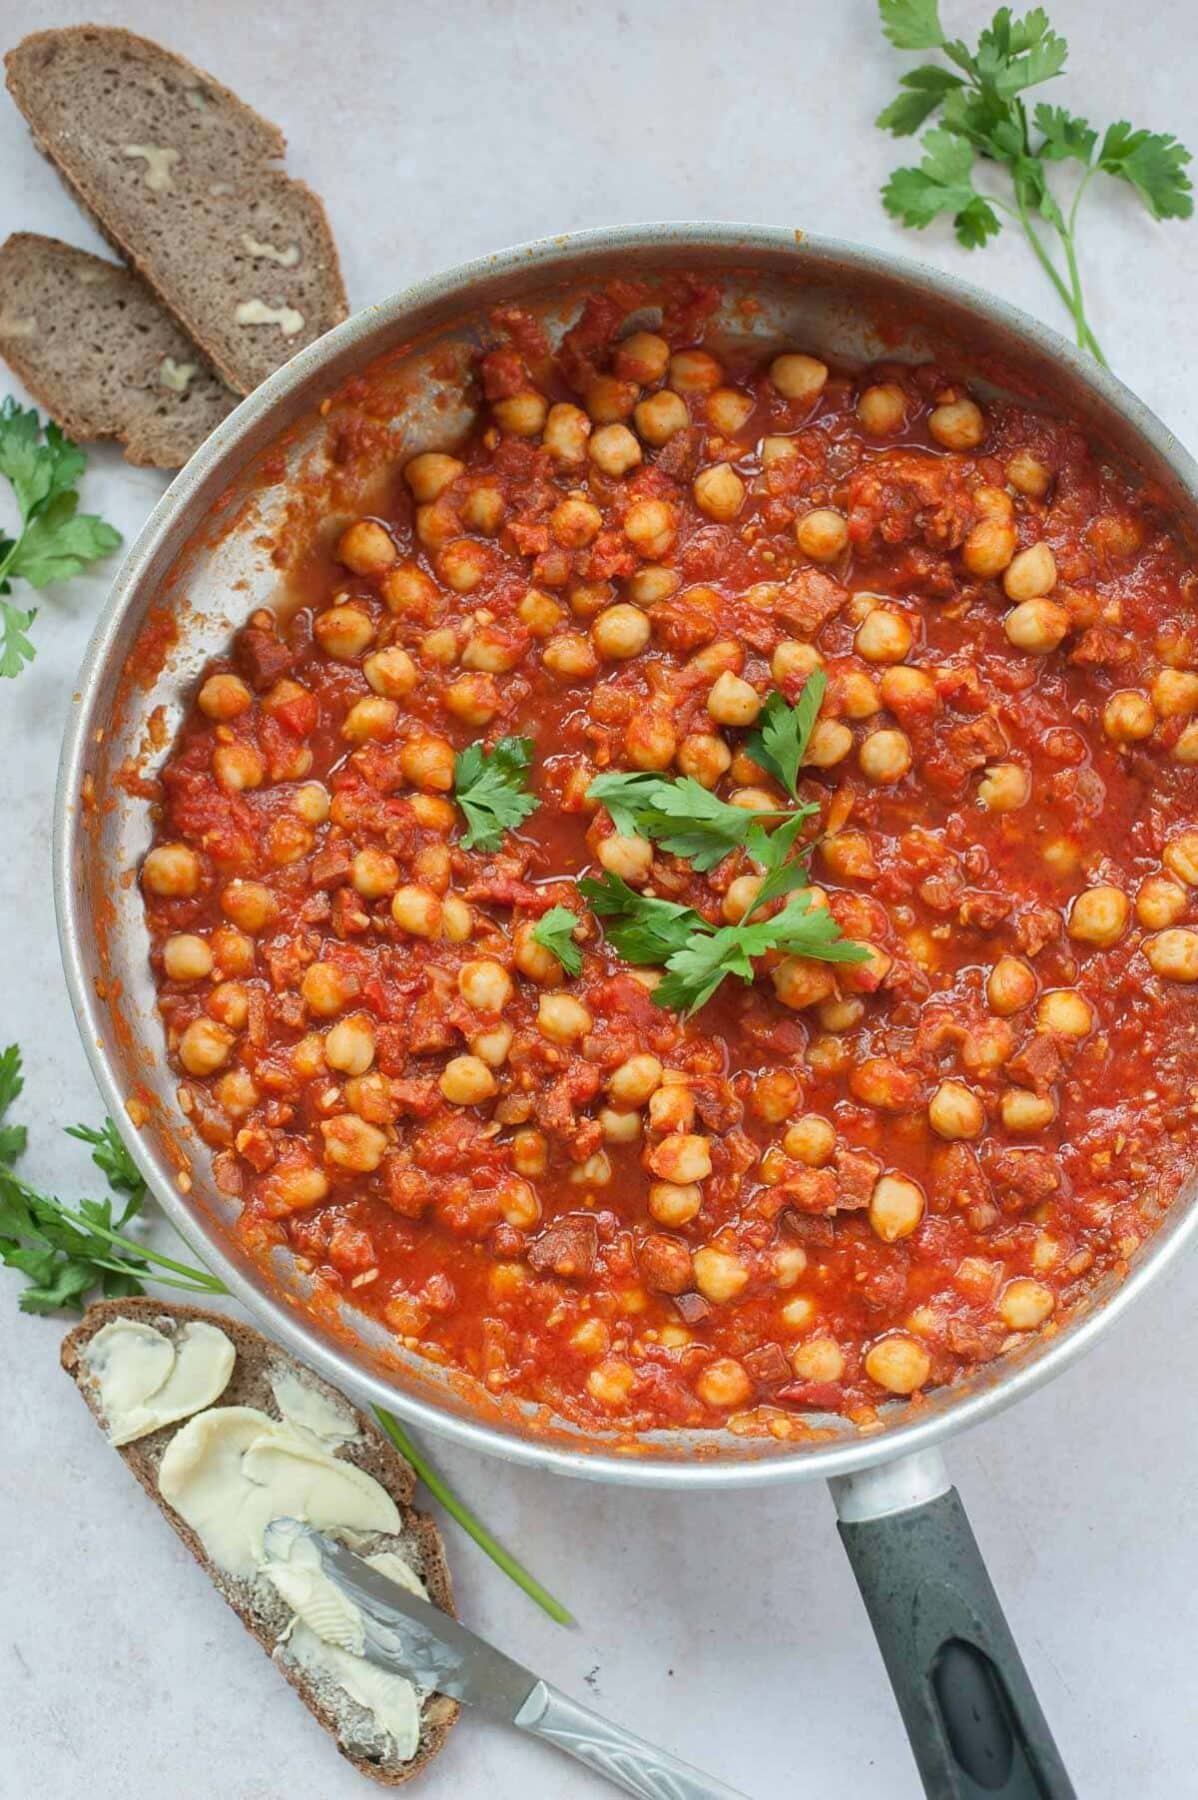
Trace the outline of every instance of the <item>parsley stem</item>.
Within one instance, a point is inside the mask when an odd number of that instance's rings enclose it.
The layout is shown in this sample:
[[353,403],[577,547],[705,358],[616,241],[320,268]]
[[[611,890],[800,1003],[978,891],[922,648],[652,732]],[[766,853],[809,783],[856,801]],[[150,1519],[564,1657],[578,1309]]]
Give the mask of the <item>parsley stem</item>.
[[379,1423],[400,1452],[411,1464],[428,1490],[497,1566],[559,1625],[571,1625],[575,1623],[572,1615],[517,1559],[513,1557],[455,1495],[436,1470],[427,1460],[400,1423],[387,1409],[376,1406],[374,1410]]

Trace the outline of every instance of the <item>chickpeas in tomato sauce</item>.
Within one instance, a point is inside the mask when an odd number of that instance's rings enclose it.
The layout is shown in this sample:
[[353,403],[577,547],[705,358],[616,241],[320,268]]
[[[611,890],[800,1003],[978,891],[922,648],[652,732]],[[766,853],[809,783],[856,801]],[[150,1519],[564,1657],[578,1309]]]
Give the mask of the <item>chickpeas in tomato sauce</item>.
[[[404,1345],[572,1420],[627,1429],[725,1424],[787,1436],[812,1409],[868,1422],[881,1401],[945,1382],[1059,1320],[1103,1273],[1118,1272],[1176,1194],[1196,1141],[1198,640],[1191,568],[1167,521],[1067,423],[984,399],[930,365],[839,374],[800,344],[760,359],[701,341],[715,294],[681,284],[659,330],[625,330],[620,296],[597,294],[554,355],[531,319],[508,312],[477,368],[480,419],[467,441],[416,454],[388,475],[377,516],[345,520],[308,558],[297,611],[257,614],[203,680],[164,772],[158,837],[141,870],[163,1018],[185,1108],[256,1252],[286,1242],[328,1286],[378,1316]],[[813,804],[811,896],[869,956],[841,966],[771,953],[687,1020],[653,1002],[656,973],[621,963],[576,887],[589,871],[734,925],[752,907],[763,873],[739,850],[707,872],[616,825],[587,789],[605,771],[659,771],[758,811],[788,804],[745,742],[772,691],[793,702],[816,669],[828,682],[799,785]],[[454,753],[514,735],[533,739],[535,812],[493,850],[465,849]],[[534,931],[551,907],[572,908],[583,969],[573,977]]]

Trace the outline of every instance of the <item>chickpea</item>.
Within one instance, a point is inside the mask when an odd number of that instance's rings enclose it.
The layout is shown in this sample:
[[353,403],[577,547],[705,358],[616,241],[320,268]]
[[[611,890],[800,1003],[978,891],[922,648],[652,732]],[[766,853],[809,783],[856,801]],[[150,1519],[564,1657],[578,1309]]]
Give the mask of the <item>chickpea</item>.
[[929,431],[934,440],[946,449],[961,452],[976,448],[985,436],[986,426],[983,412],[969,397],[937,406],[931,413],[928,420]]
[[445,895],[442,905],[442,934],[447,942],[458,944],[469,941],[474,931],[474,915],[469,905],[458,895],[450,893]]
[[494,486],[482,485],[474,488],[463,497],[459,509],[463,523],[471,529],[485,536],[497,535],[506,513],[506,504],[502,492]]
[[753,1394],[753,1384],[741,1363],[731,1358],[720,1358],[703,1369],[695,1380],[695,1391],[698,1398],[708,1407],[714,1409],[732,1408],[746,1404]]
[[470,1051],[492,1068],[502,1067],[507,1061],[514,1039],[514,1033],[508,1025],[498,1024],[482,1032],[476,1034],[470,1040]]
[[600,656],[609,660],[628,660],[643,651],[649,642],[651,627],[646,614],[633,605],[622,603],[608,608],[600,614],[591,627],[591,639]]
[[549,596],[534,588],[528,588],[517,609],[521,622],[533,638],[547,638],[565,616],[563,608]]
[[472,726],[481,727],[489,723],[499,711],[502,703],[500,692],[493,678],[485,673],[463,675],[444,690],[443,700],[447,711],[453,716]]
[[718,1303],[732,1300],[743,1291],[749,1280],[750,1271],[736,1254],[706,1244],[695,1252],[692,1258],[696,1288],[706,1299]]
[[853,736],[850,728],[838,720],[819,719],[816,724],[809,739],[804,764],[819,768],[830,768],[843,761],[853,747]]
[[669,386],[677,393],[707,393],[718,387],[723,379],[724,371],[717,359],[702,349],[688,349],[672,354],[669,360],[668,371]]
[[975,509],[982,518],[997,519],[1008,524],[1013,523],[1015,515],[1013,502],[1005,489],[986,484],[982,484],[973,489],[971,497]]
[[405,480],[414,498],[421,503],[434,502],[454,480],[464,472],[464,465],[454,457],[434,452],[417,454],[406,465],[403,472]]
[[613,371],[619,379],[646,385],[662,380],[669,366],[670,350],[667,341],[659,335],[646,331],[635,331],[615,346],[613,354]]
[[603,426],[593,434],[587,447],[589,457],[603,473],[614,478],[622,476],[642,462],[641,446],[631,430],[624,424],[617,423]]
[[817,1004],[830,997],[835,992],[836,978],[827,964],[797,956],[786,957],[770,973],[776,996],[782,1004],[794,1010]]
[[754,875],[744,875],[733,880],[723,898],[721,905],[722,917],[730,924],[738,923],[755,903],[762,887],[762,878]]
[[1001,1016],[1009,1016],[1027,1007],[1035,997],[1037,982],[1031,967],[1022,959],[1011,956],[1002,956],[994,966],[987,979],[986,992],[990,1007]]
[[1049,1317],[1055,1308],[1055,1294],[1046,1284],[1021,1276],[1008,1282],[1000,1296],[998,1308],[1002,1320],[1011,1330],[1022,1331],[1035,1329]]
[[1186,983],[1198,982],[1198,932],[1182,928],[1173,928],[1161,932],[1148,940],[1144,946],[1144,952],[1154,972],[1164,979]]
[[771,660],[771,671],[774,681],[780,683],[792,678],[805,679],[823,664],[823,658],[815,646],[796,640],[784,640],[775,648]]
[[801,1379],[822,1383],[834,1383],[842,1379],[845,1366],[843,1353],[834,1339],[827,1337],[814,1337],[796,1347],[791,1356],[791,1364],[795,1374]]
[[626,727],[624,738],[625,751],[634,769],[652,771],[668,768],[673,760],[677,749],[677,735],[671,720],[651,707],[634,715]]
[[591,421],[582,409],[567,403],[558,403],[549,409],[543,433],[543,444],[557,462],[569,466],[580,466],[586,462],[587,445],[592,429]]
[[706,400],[704,408],[707,419],[716,431],[726,438],[734,438],[744,427],[753,411],[754,402],[751,396],[733,388],[721,387],[711,392]]
[[227,1061],[234,1042],[234,1033],[218,1022],[199,1017],[186,1027],[179,1041],[178,1056],[185,1070],[193,1076],[203,1077],[213,1073]]
[[344,1113],[336,1116],[321,1124],[320,1128],[324,1143],[324,1160],[330,1164],[352,1173],[371,1173],[379,1167],[388,1145],[388,1140],[383,1130],[352,1113]]
[[206,1003],[208,1014],[235,1032],[244,1029],[248,1018],[248,992],[242,983],[226,981],[218,984],[211,992]]
[[1171,749],[1170,755],[1173,760],[1184,765],[1192,765],[1198,762],[1198,723],[1191,723],[1185,727]]
[[236,793],[259,787],[267,775],[264,757],[252,746],[244,743],[219,744],[213,752],[212,761],[213,774],[220,788],[227,793]]
[[480,1012],[500,1014],[509,1003],[514,991],[512,980],[503,966],[493,959],[481,958],[466,962],[458,973],[458,988],[461,995],[471,1007]]
[[559,503],[550,514],[549,525],[555,542],[567,549],[583,548],[592,542],[602,527],[603,517],[598,508],[588,501],[576,498],[567,498]]
[[1004,632],[1013,646],[1033,654],[1047,654],[1058,647],[1070,630],[1070,617],[1066,609],[1058,603],[1042,598],[1034,598],[1024,601],[1012,608],[1003,621]]
[[980,579],[994,579],[1010,566],[1017,549],[1017,535],[1012,523],[993,517],[985,517],[972,527],[962,544],[962,560],[968,572]]
[[632,412],[639,393],[638,384],[612,375],[600,375],[592,381],[586,392],[586,407],[591,420],[598,425],[625,420]]
[[1041,1030],[1061,1036],[1080,1039],[1088,1035],[1093,1027],[1094,1019],[1092,1008],[1082,995],[1075,990],[1057,989],[1042,995],[1036,1010],[1037,1025]]
[[226,1073],[216,1085],[215,1093],[218,1101],[227,1114],[234,1118],[242,1117],[249,1113],[258,1102],[259,1094],[250,1074],[244,1069],[234,1068]]
[[929,1122],[938,1136],[950,1140],[969,1139],[979,1135],[985,1123],[985,1113],[981,1100],[961,1081],[947,1080],[941,1083],[933,1095],[928,1110]]
[[642,839],[615,834],[598,843],[597,859],[605,869],[632,885],[639,885],[647,881],[652,871],[653,861],[652,844]]
[[639,606],[650,607],[673,595],[681,585],[681,577],[676,570],[650,564],[636,571],[627,581],[627,592],[630,599]]
[[527,389],[492,402],[492,416],[501,430],[515,436],[529,438],[539,435],[547,420],[548,406],[544,397],[537,390]]
[[174,842],[155,846],[147,853],[142,866],[142,883],[152,893],[163,898],[184,898],[194,896],[199,889],[201,874],[200,862],[194,851],[185,844]]
[[900,729],[883,728],[873,731],[862,742],[857,756],[862,772],[872,784],[887,785],[900,781],[912,767],[912,751],[910,741]]
[[526,1176],[538,1176],[544,1174],[548,1164],[547,1141],[539,1130],[529,1128],[515,1132],[512,1141],[512,1164],[520,1174]]
[[693,1130],[696,1114],[694,1097],[684,1079],[674,1071],[667,1071],[661,1084],[648,1101],[649,1123],[652,1129],[661,1134],[688,1134]]
[[321,1170],[310,1165],[291,1164],[277,1169],[270,1178],[271,1197],[276,1207],[284,1211],[300,1210],[317,1204],[326,1197],[329,1191],[329,1180]]
[[1188,902],[1185,889],[1169,876],[1151,876],[1141,884],[1136,901],[1136,913],[1138,921],[1150,930],[1159,930],[1175,924],[1185,911]]
[[1162,861],[1166,869],[1188,886],[1198,886],[1198,829],[1180,833],[1168,842],[1162,854]]
[[606,1089],[613,1102],[619,1107],[630,1108],[644,1106],[661,1084],[663,1068],[658,1058],[650,1053],[637,1053],[618,1066],[607,1080]]
[[373,622],[364,608],[351,604],[340,604],[326,609],[317,615],[313,624],[314,635],[324,653],[335,660],[349,661],[358,658],[371,642],[375,634]]
[[931,1368],[928,1352],[914,1339],[904,1334],[895,1333],[878,1340],[865,1356],[865,1369],[871,1380],[891,1393],[904,1396],[912,1393],[928,1381]]
[[677,764],[682,773],[690,777],[709,790],[715,787],[731,766],[732,753],[722,738],[710,733],[693,733],[685,737],[677,752]]
[[715,682],[707,697],[707,712],[717,724],[733,727],[743,727],[754,723],[761,709],[762,700],[755,688],[741,677],[726,669]]
[[881,678],[880,691],[882,703],[901,719],[926,719],[935,715],[940,709],[940,698],[934,682],[923,670],[900,666],[887,667]]
[[880,437],[892,436],[901,430],[906,421],[907,397],[902,387],[892,381],[868,386],[860,395],[856,408],[857,416],[862,426],[870,435]]
[[637,431],[646,442],[655,447],[662,447],[681,430],[689,425],[689,413],[685,402],[679,395],[668,390],[662,390],[642,400],[636,405],[633,416]]
[[1198,672],[1165,667],[1158,671],[1152,682],[1151,693],[1152,703],[1158,715],[1164,718],[1186,716],[1198,710]]
[[1026,804],[1031,792],[1031,780],[1029,772],[1017,763],[1001,763],[988,766],[978,786],[977,795],[979,803],[987,810],[993,812],[1006,812],[1018,810]]
[[792,438],[780,435],[767,435],[761,442],[761,459],[763,468],[768,469],[794,459],[798,453],[797,446]]
[[1105,734],[1114,742],[1121,743],[1140,741],[1151,735],[1156,723],[1155,711],[1150,699],[1134,690],[1121,690],[1111,695],[1104,708],[1102,721]]
[[710,1146],[707,1139],[690,1133],[680,1132],[667,1136],[648,1153],[648,1165],[652,1173],[665,1181],[684,1186],[705,1180],[712,1172]]
[[398,719],[398,707],[395,701],[373,694],[359,700],[350,708],[341,725],[341,736],[350,742],[386,741],[394,735]]
[[678,1184],[670,1182],[655,1182],[650,1184],[647,1203],[649,1213],[657,1223],[677,1229],[692,1221],[699,1213],[702,1203],[702,1192],[697,1184]]
[[423,885],[407,884],[397,888],[391,900],[391,913],[396,926],[410,935],[427,939],[435,939],[441,935],[443,906],[441,901],[433,891]]
[[1057,573],[1054,555],[1047,543],[1041,541],[1020,552],[1013,558],[1004,575],[1003,586],[1007,597],[1017,604],[1040,599],[1049,594],[1056,584]]
[[622,1358],[608,1357],[598,1364],[588,1373],[586,1383],[588,1391],[597,1402],[612,1410],[618,1410],[626,1404],[636,1379],[635,1369]]
[[785,399],[810,404],[822,394],[828,378],[828,367],[816,358],[800,353],[784,353],[774,358],[769,367],[769,379]]
[[638,1140],[642,1132],[642,1122],[639,1113],[622,1111],[612,1108],[601,1108],[597,1116],[604,1133],[605,1141],[609,1143],[630,1143]]
[[1030,498],[1044,499],[1051,483],[1052,474],[1045,464],[1029,452],[1020,451],[1013,454],[1006,463],[1005,470],[1007,481],[1018,492]]
[[1128,897],[1119,889],[1109,885],[1101,885],[1087,890],[1075,898],[1072,904],[1067,925],[1068,935],[1076,941],[1107,948],[1117,942],[1127,928],[1130,912]]
[[894,664],[902,662],[912,648],[913,634],[909,621],[899,612],[883,607],[876,607],[865,618],[855,633],[854,647],[858,655],[871,663]]
[[706,516],[717,522],[727,522],[736,517],[744,503],[746,489],[743,481],[729,463],[718,463],[700,472],[693,481],[692,492],[696,504]]
[[[389,570],[383,578],[380,586],[383,599],[392,613],[427,618],[435,616],[440,600],[438,589],[430,577],[414,563],[403,563]],[[446,535],[452,538],[457,526]]]
[[436,792],[449,792],[454,785],[455,755],[452,745],[444,738],[427,735],[419,735],[408,740],[401,747],[399,757],[401,771],[408,782],[418,789]]
[[359,985],[356,977],[328,961],[315,961],[306,969],[300,984],[300,992],[311,1011],[322,1016],[334,1016],[345,1008],[358,995]]
[[564,972],[560,961],[532,936],[534,927],[532,921],[526,921],[517,927],[514,937],[514,961],[519,972],[529,979],[542,986],[551,986],[562,982]]
[[567,1179],[571,1185],[591,1188],[606,1186],[611,1180],[612,1170],[610,1160],[604,1151],[597,1151],[572,1170]]
[[593,1028],[593,1018],[588,1008],[570,995],[549,994],[541,997],[538,1005],[537,1026],[542,1035],[551,1041],[561,1044],[572,1043],[583,1037]]
[[375,1034],[370,1020],[366,1015],[358,1014],[339,1022],[329,1030],[324,1039],[324,1056],[329,1067],[350,1076],[362,1075],[370,1068],[375,1056]]
[[[305,825],[314,826],[327,822],[331,811],[331,800],[327,790],[322,783],[313,781],[301,785],[293,795],[291,803],[292,811]],[[306,852],[299,851],[300,856]]]
[[678,534],[678,518],[673,507],[665,500],[638,500],[624,514],[624,535],[650,563],[667,554]]
[[260,883],[237,879],[228,884],[222,891],[220,898],[221,909],[230,920],[243,931],[251,934],[262,930],[274,918],[276,907],[275,896],[269,888]]
[[831,1160],[836,1140],[835,1128],[828,1120],[816,1114],[806,1114],[789,1127],[782,1140],[782,1146],[787,1156],[809,1167],[823,1167]]
[[1000,1100],[1000,1112],[1003,1125],[1009,1132],[1020,1134],[1040,1131],[1051,1123],[1056,1113],[1055,1103],[1049,1096],[1041,1096],[1020,1087],[1004,1090]]
[[394,700],[406,698],[417,686],[418,672],[410,656],[399,646],[389,646],[367,657],[363,664],[363,673],[372,691],[377,695]]
[[909,1236],[918,1228],[925,1212],[925,1199],[923,1191],[917,1183],[901,1175],[883,1175],[875,1184],[869,1204],[869,1222],[875,1234],[885,1242],[892,1243]]
[[253,698],[246,684],[233,674],[222,673],[212,675],[202,684],[198,696],[198,706],[205,716],[217,722],[225,723],[245,713],[252,707]]
[[362,519],[350,526],[339,539],[336,553],[339,561],[354,573],[363,576],[379,575],[393,566],[398,559],[394,542],[387,528],[377,520]]
[[599,667],[599,660],[589,638],[573,633],[566,633],[555,638],[547,644],[543,653],[543,665],[550,674],[563,682],[580,682],[594,675]]
[[497,1091],[496,1081],[491,1069],[482,1059],[474,1055],[461,1055],[448,1060],[439,1080],[440,1091],[451,1104],[473,1106],[494,1096]]
[[836,561],[848,547],[849,535],[847,521],[835,508],[816,508],[795,521],[795,536],[799,549],[812,560],[819,563],[830,563]]

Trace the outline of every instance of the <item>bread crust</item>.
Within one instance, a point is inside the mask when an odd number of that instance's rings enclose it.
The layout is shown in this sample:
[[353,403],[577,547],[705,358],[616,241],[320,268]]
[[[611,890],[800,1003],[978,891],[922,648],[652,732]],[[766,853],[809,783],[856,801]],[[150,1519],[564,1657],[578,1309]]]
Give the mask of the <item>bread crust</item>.
[[[211,75],[159,44],[122,28],[85,24],[32,33],[5,55],[6,83],[39,148],[54,165],[67,188],[119,254],[135,268],[237,394],[248,394],[275,368],[348,315],[348,307],[337,248],[322,200],[303,182],[270,165],[286,152],[285,135]],[[261,156],[251,172],[258,188],[281,207],[291,205],[318,253],[312,273],[326,291],[318,320],[305,318],[303,332],[290,339],[275,334],[263,345],[252,326],[236,354],[227,329],[223,333],[202,303],[203,283],[179,280],[154,252],[153,235],[105,192],[105,185],[89,158],[86,135],[57,128],[39,94],[38,76],[60,52],[81,52],[88,47],[110,57],[131,56],[144,62],[158,58],[180,87],[202,90],[217,98],[256,144]],[[236,196],[246,205],[249,194]]]
[[[434,1520],[412,1507],[415,1479],[410,1467],[369,1416],[293,1356],[241,1320],[199,1308],[144,1296],[95,1302],[62,1341],[61,1361],[102,1430],[104,1423],[94,1383],[90,1382],[81,1356],[93,1336],[106,1324],[122,1318],[173,1330],[190,1321],[202,1321],[223,1330],[232,1341],[237,1355],[233,1374],[217,1405],[248,1405],[278,1415],[269,1380],[271,1371],[288,1368],[351,1414],[361,1435],[338,1454],[375,1478],[393,1496],[403,1517],[402,1553],[415,1564],[433,1602],[451,1615],[455,1612],[449,1571],[440,1532]],[[299,1664],[273,1656],[288,1611],[278,1597],[263,1592],[267,1584],[232,1580],[212,1564],[197,1536],[164,1500],[157,1487],[157,1470],[166,1446],[183,1422],[177,1421],[115,1450],[144,1490],[314,1717],[333,1737],[341,1754],[362,1774],[383,1785],[398,1786],[416,1776],[438,1754],[461,1710],[456,1701],[435,1693],[423,1704],[420,1745],[410,1762],[378,1761],[347,1749],[338,1736],[338,1720]]]

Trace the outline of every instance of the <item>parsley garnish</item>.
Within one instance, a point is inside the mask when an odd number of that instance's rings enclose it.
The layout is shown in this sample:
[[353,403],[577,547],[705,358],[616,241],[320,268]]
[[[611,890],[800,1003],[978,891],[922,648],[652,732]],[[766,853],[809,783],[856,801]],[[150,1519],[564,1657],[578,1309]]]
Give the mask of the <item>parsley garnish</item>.
[[555,905],[544,914],[533,928],[533,939],[558,959],[568,974],[577,977],[581,972],[583,964],[582,951],[573,939],[573,932],[578,923],[577,915],[567,907]]
[[499,739],[490,753],[477,743],[458,753],[455,759],[454,796],[466,816],[467,830],[461,840],[462,848],[489,851],[499,848],[506,830],[513,829],[538,808],[540,801],[525,789],[525,778],[533,760],[533,740],[524,736]]
[[[21,529],[13,539],[0,534],[0,596],[10,595],[12,580],[23,579],[36,590],[75,575],[87,564],[113,551],[122,541],[115,529],[94,515],[78,514],[77,484],[86,466],[86,456],[52,422],[43,427],[36,408],[22,409],[10,395],[0,406],[0,474],[8,480],[17,504]],[[23,609],[0,597],[0,677],[14,679],[37,654],[28,634],[36,616],[36,609]]]
[[763,815],[719,799],[692,777],[669,779],[653,773],[602,774],[590,784],[587,797],[604,803],[619,833],[658,841],[668,852],[690,861],[698,872],[708,872],[733,850],[744,848],[756,820],[781,814]]
[[652,993],[654,1003],[690,1016],[709,1001],[726,978],[733,976],[749,984],[755,976],[752,959],[774,950],[830,962],[855,963],[869,959],[868,949],[843,937],[833,915],[825,908],[812,906],[809,893],[799,894],[774,918],[716,928],[692,908],[640,894],[608,871],[599,879],[585,879],[578,885],[597,915],[608,921],[607,934],[617,952],[630,963],[664,966],[668,973]]
[[[945,35],[936,0],[878,0],[883,32],[899,50],[939,50],[953,68],[928,63],[903,76],[900,96],[878,116],[876,124],[898,136],[912,135],[937,111],[942,122],[921,137],[922,161],[896,170],[881,193],[886,209],[903,223],[920,230],[942,214],[951,215],[959,242],[976,249],[1002,229],[1001,213],[1018,223],[1074,322],[1077,342],[1105,364],[1105,358],[1086,317],[1077,254],[1077,224],[1080,202],[1095,174],[1102,172],[1134,187],[1154,219],[1188,218],[1193,212],[1188,150],[1170,134],[1135,130],[1124,121],[1109,126],[1104,135],[1062,107],[1037,104],[1030,116],[1023,94],[1061,74],[1067,59],[1068,43],[1051,29],[1044,8],[1036,7],[1020,18],[1003,6],[980,36],[975,51]],[[977,189],[972,178],[976,158],[1005,166],[1013,183],[1014,203]],[[1085,170],[1066,213],[1055,197],[1048,180],[1052,163],[1076,160]]]
[[827,687],[827,680],[822,670],[815,670],[806,679],[798,699],[792,707],[780,692],[774,691],[767,698],[757,726],[749,736],[746,747],[751,758],[778,780],[797,802],[799,774]]

